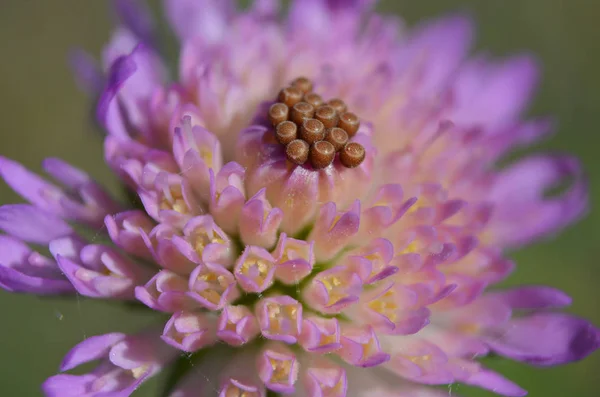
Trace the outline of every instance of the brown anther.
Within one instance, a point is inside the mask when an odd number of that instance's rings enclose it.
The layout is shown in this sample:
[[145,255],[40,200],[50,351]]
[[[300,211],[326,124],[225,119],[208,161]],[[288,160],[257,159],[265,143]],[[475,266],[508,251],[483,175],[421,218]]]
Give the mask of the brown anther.
[[286,156],[288,160],[295,164],[299,165],[303,164],[307,161],[310,147],[306,142],[300,139],[296,139],[287,144],[286,149]]
[[299,77],[294,80],[293,81],[291,85],[301,90],[304,94],[311,92],[313,88],[313,84],[312,81],[305,77]]
[[303,101],[308,103],[312,105],[315,109],[322,105],[323,104],[323,100],[321,96],[315,93],[310,92],[310,93],[305,94],[303,98]]
[[283,103],[274,103],[269,109],[268,117],[273,126],[276,126],[282,122],[288,119],[289,114],[289,110],[288,106]]
[[345,146],[348,141],[348,135],[345,130],[338,127],[334,127],[326,130],[325,140],[333,145],[337,153]]
[[278,124],[276,128],[276,133],[275,135],[278,142],[283,145],[286,145],[296,139],[297,137],[298,128],[296,124],[290,121],[286,120]]
[[278,101],[283,103],[289,107],[293,106],[302,100],[303,92],[299,88],[293,87],[286,87],[281,90],[278,97]]
[[324,124],[325,128],[331,128],[337,126],[338,120],[338,115],[336,110],[332,107],[328,105],[325,105],[318,108],[315,112],[315,118],[320,121]]
[[314,114],[314,107],[306,102],[299,102],[294,105],[291,110],[291,120],[299,126],[301,126],[304,120],[307,119],[312,118]]
[[327,102],[327,104],[335,109],[338,113],[339,114],[346,112],[347,108],[347,106],[344,101],[338,98],[334,98]]
[[351,142],[346,144],[340,152],[340,160],[342,164],[346,167],[350,168],[354,168],[360,165],[364,161],[366,153],[365,148],[360,144],[355,142]]
[[354,113],[348,112],[344,112],[346,113],[341,114],[338,126],[343,129],[347,132],[349,137],[353,137],[358,131],[360,125],[360,121],[358,117]]
[[336,152],[334,146],[330,143],[326,141],[319,141],[312,145],[310,149],[310,161],[314,169],[320,169],[324,168],[328,166],[333,162]]
[[318,120],[314,119],[305,119],[300,130],[300,138],[307,142],[308,144],[312,144],[319,141],[323,140],[325,136],[325,128],[322,122]]

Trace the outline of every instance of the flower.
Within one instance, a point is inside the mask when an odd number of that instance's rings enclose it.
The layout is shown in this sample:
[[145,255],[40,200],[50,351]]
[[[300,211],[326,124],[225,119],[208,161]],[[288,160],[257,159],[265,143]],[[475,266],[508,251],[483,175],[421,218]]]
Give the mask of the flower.
[[[563,292],[543,285],[496,289],[515,266],[506,256],[509,250],[554,233],[581,217],[587,207],[586,185],[576,158],[536,154],[499,171],[493,166],[514,148],[540,140],[550,127],[546,120],[521,121],[520,116],[536,83],[536,64],[526,55],[498,63],[482,57],[466,59],[472,28],[467,17],[450,16],[401,33],[398,20],[374,13],[372,0],[295,0],[282,18],[277,0],[256,0],[248,10],[239,11],[230,0],[164,0],[166,14],[181,44],[178,80],[168,81],[148,12],[137,1],[116,1],[121,24],[105,49],[100,69],[81,52],[73,59],[78,79],[87,90],[98,95],[98,119],[105,129],[105,161],[139,199],[139,208],[124,206],[113,199],[84,172],[55,158],[44,161],[44,169],[58,184],[48,182],[12,160],[0,157],[0,175],[27,203],[0,206],[0,286],[8,291],[41,294],[80,294],[92,298],[139,301],[149,309],[169,314],[160,331],[150,330],[135,335],[109,334],[87,338],[70,352],[59,370],[68,371],[88,361],[99,361],[98,367],[85,375],[59,374],[48,379],[42,387],[48,396],[129,396],[139,384],[174,362],[185,351],[184,374],[168,392],[175,397],[202,395],[266,396],[266,392],[316,396],[441,396],[432,386],[459,382],[485,388],[506,396],[524,396],[525,390],[477,361],[489,353],[544,367],[583,359],[600,345],[600,331],[587,321],[559,311],[571,302]],[[100,229],[112,243],[96,245],[77,234],[78,228]],[[563,194],[548,196],[546,190],[568,179],[573,183]],[[35,246],[48,245],[49,257],[35,251]]]

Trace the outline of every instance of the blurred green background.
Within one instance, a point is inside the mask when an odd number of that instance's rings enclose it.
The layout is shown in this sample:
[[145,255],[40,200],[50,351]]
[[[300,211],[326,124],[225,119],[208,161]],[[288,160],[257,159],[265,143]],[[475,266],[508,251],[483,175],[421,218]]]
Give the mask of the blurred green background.
[[[600,0],[427,0],[382,0],[380,10],[401,14],[409,24],[453,10],[468,10],[478,22],[477,49],[485,49],[498,56],[526,50],[536,53],[544,67],[543,82],[530,114],[554,114],[559,122],[559,133],[542,146],[548,149],[559,149],[578,155],[585,165],[590,178],[592,210],[587,218],[555,238],[514,254],[519,266],[510,283],[540,283],[562,288],[575,299],[571,312],[591,319],[600,326],[599,297],[600,268],[597,263],[600,252],[600,214],[594,209],[600,207],[600,157],[598,153],[600,102],[600,30],[598,24]],[[14,158],[37,171],[43,157],[56,156],[80,166],[116,192],[119,186],[103,164],[100,140],[89,123],[90,101],[76,88],[66,62],[67,51],[74,46],[84,47],[97,54],[109,37],[111,18],[107,2],[72,0],[2,0],[0,7],[0,130],[0,154]],[[0,395],[10,397],[40,396],[39,386],[45,378],[55,373],[64,353],[73,345],[88,336],[117,330],[128,331],[152,323],[153,316],[101,302],[93,302],[80,298],[72,300],[15,295],[0,291],[0,308],[2,315],[0,330]],[[600,395],[600,353],[586,360],[563,368],[537,369],[513,363],[494,361],[489,363],[530,391],[530,396],[571,396],[590,397]],[[489,396],[493,394],[453,385],[450,391],[467,396]],[[18,201],[17,196],[1,183],[0,204]],[[135,396],[154,396],[158,379],[138,391]]]

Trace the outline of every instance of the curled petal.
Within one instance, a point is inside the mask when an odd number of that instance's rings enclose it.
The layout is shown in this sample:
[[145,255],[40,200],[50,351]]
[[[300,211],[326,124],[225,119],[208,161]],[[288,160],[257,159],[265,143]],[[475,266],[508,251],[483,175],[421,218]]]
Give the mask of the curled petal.
[[[490,232],[494,240],[506,245],[515,246],[524,244],[532,240],[552,233],[564,227],[579,218],[586,210],[588,201],[586,183],[578,161],[570,157],[561,157],[539,156],[525,159],[500,173],[489,193],[489,199],[497,205],[490,223]],[[546,197],[547,191],[561,183],[572,180],[571,186],[560,195]]]
[[256,314],[262,334],[265,338],[284,342],[290,344],[296,343],[302,330],[302,305],[294,299],[288,296],[276,296],[274,297],[264,298],[259,301],[256,307]]
[[248,246],[237,260],[234,271],[235,276],[242,289],[248,292],[260,293],[272,285],[274,277],[275,267],[275,260],[269,252],[262,248],[258,247]]
[[349,328],[343,330],[341,340],[341,349],[337,352],[342,359],[352,365],[363,367],[368,367],[380,365],[390,359],[390,355],[384,352],[374,331],[370,326],[362,328]]
[[245,203],[242,209],[240,217],[240,235],[243,242],[247,245],[253,245],[270,248],[275,244],[279,227],[283,217],[283,212],[278,208],[272,208],[265,195],[265,189],[261,189],[258,193]]
[[161,338],[170,345],[180,350],[192,353],[212,344],[216,341],[216,318],[204,313],[184,312],[178,312],[173,315],[166,325]]
[[286,284],[291,285],[297,284],[304,278],[310,274],[313,268],[315,261],[313,250],[314,242],[310,242],[289,238],[284,232],[280,236],[273,254],[277,264],[275,270],[275,277],[280,281]]
[[168,270],[163,270],[158,273],[143,286],[139,286],[135,288],[135,295],[137,299],[149,307],[155,310],[172,313],[196,308],[199,305],[187,295],[188,291],[188,280]]
[[286,393],[290,393],[294,392],[299,370],[299,364],[297,359],[294,354],[290,350],[279,345],[274,345],[266,348],[258,355],[257,364],[259,376],[267,388],[276,392]]
[[562,313],[540,313],[526,317],[513,319],[504,327],[490,331],[485,339],[492,349],[499,354],[521,361],[540,366],[547,366],[563,364],[583,359],[600,347],[600,331],[586,320]]
[[259,334],[260,330],[256,318],[246,306],[226,306],[220,314],[218,322],[217,334],[218,338],[233,346],[240,346],[255,338]]
[[74,292],[74,287],[63,275],[55,262],[31,250],[24,242],[9,236],[0,236],[0,287],[11,292],[18,292],[38,294],[58,294]]
[[307,369],[304,378],[305,385],[310,396],[321,397],[345,397],[348,387],[348,381],[346,371],[342,368],[324,360],[321,360],[313,364]]
[[388,283],[388,284],[367,293],[360,299],[364,302],[362,308],[362,314],[375,328],[383,333],[398,335],[415,334],[429,323],[429,317],[430,313],[428,309],[419,306],[419,301],[418,294],[414,291],[400,284]]
[[341,347],[340,339],[341,335],[341,330],[338,320],[334,318],[328,319],[315,316],[311,316],[303,319],[301,336],[299,338],[299,343],[308,351],[322,354],[323,353],[329,353],[335,351]]
[[133,210],[119,213],[112,215],[107,215],[104,220],[105,225],[111,239],[115,244],[130,254],[143,258],[148,259],[152,258],[152,254],[146,245],[141,233],[149,234],[154,226],[152,220],[145,215],[142,211]]
[[309,238],[315,241],[315,254],[318,260],[326,260],[330,259],[342,250],[351,240],[358,231],[360,223],[360,202],[356,201],[349,212],[337,212],[335,203],[329,203],[321,207],[318,218]]
[[216,175],[211,169],[210,174],[210,210],[216,221],[226,232],[232,233],[236,233],[239,223],[239,217],[245,201],[245,189],[243,184],[245,172],[244,168],[236,163],[227,163]]
[[191,274],[189,280],[189,289],[188,296],[195,300],[204,307],[210,310],[220,310],[227,304],[235,300],[240,295],[233,274],[223,267],[216,264],[206,263],[198,266]]
[[307,303],[314,308],[324,313],[338,313],[345,308],[350,305],[357,302],[362,289],[362,283],[357,274],[351,272],[343,266],[337,266],[319,273],[308,285],[301,293]]
[[70,226],[57,216],[30,205],[24,204],[13,204],[0,206],[0,230],[15,237],[24,241],[41,244],[46,244],[55,239],[66,236],[71,235],[73,231]]

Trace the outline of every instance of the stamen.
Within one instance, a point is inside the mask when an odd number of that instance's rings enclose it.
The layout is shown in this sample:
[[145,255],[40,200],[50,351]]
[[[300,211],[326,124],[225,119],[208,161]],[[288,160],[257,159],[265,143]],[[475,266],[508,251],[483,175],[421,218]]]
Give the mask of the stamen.
[[312,81],[305,77],[299,77],[292,82],[290,86],[283,88],[278,95],[278,101],[270,106],[267,117],[275,129],[274,139],[286,147],[286,157],[292,164],[301,165],[310,159],[313,169],[318,170],[325,168],[334,162],[337,153],[339,153],[339,161],[345,168],[354,168],[359,166],[364,160],[366,156],[365,148],[357,142],[348,142],[358,133],[360,126],[360,120],[357,115],[349,111],[345,102],[337,97],[325,103],[320,95],[312,91],[313,87]]
[[293,81],[291,85],[296,88],[300,89],[303,93],[308,93],[312,91],[313,87],[312,81],[307,78],[302,76],[297,78]]
[[359,118],[353,113],[349,112],[341,113],[338,126],[343,129],[347,132],[349,137],[353,137],[357,132],[359,128],[360,124]]
[[327,102],[327,104],[336,110],[338,114],[341,114],[347,111],[347,106],[344,101],[338,98],[334,98]]
[[338,115],[335,109],[331,106],[325,105],[326,106],[321,106],[316,110],[315,114],[315,118],[320,121],[324,124],[325,128],[330,128],[335,127],[338,123]]
[[305,119],[300,130],[300,137],[306,142],[310,145],[323,140],[325,136],[325,128],[322,122],[316,119]]
[[283,103],[275,103],[270,107],[268,116],[271,123],[275,126],[288,119],[289,114],[289,110],[288,106]]
[[303,164],[307,161],[309,153],[309,144],[301,139],[296,139],[288,144],[286,147],[286,155],[288,159],[293,163],[299,165]]
[[365,148],[361,145],[355,142],[351,142],[346,144],[340,152],[340,160],[342,164],[346,167],[350,168],[354,168],[361,164],[365,158],[366,154]]
[[314,115],[315,110],[313,106],[306,102],[300,102],[293,105],[291,112],[291,120],[301,126],[304,120],[312,118]]
[[303,100],[303,101],[308,103],[312,105],[315,109],[322,105],[324,102],[321,96],[315,93],[310,92],[306,94],[305,93]]
[[287,145],[288,144],[297,138],[298,128],[296,124],[290,121],[286,120],[278,124],[276,128],[276,138],[279,143],[283,145]]
[[299,89],[295,87],[286,87],[280,91],[278,98],[279,102],[283,103],[289,107],[293,106],[302,100],[303,92]]
[[330,142],[324,141],[317,141],[310,149],[310,159],[312,166],[316,169],[320,169],[325,168],[330,165],[333,161],[336,153],[335,148]]
[[342,129],[338,127],[332,127],[334,128],[329,128],[326,132],[325,140],[330,143],[334,146],[336,152],[339,152],[347,143],[349,139],[348,134]]

